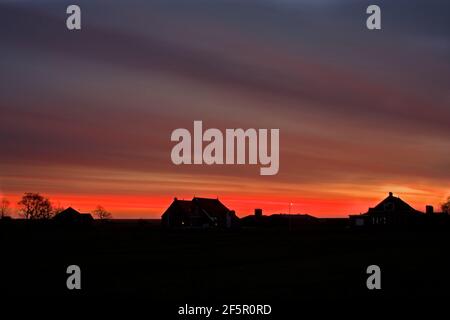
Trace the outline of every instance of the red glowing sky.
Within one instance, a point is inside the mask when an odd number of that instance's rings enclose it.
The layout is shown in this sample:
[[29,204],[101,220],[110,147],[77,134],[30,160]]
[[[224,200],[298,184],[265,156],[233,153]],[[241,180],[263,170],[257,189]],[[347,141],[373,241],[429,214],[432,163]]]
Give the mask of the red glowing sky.
[[[368,33],[358,15],[360,7],[353,4],[346,6],[347,14],[331,3],[314,1],[314,5],[297,4],[280,1],[245,1],[237,8],[229,1],[195,1],[168,6],[165,1],[154,0],[138,7],[112,0],[106,9],[89,2],[82,6],[89,14],[82,32],[68,34],[58,4],[7,4],[0,11],[2,48],[0,105],[0,194],[15,204],[24,192],[40,192],[59,205],[89,211],[101,204],[119,218],[159,217],[174,197],[190,199],[194,196],[218,197],[241,217],[258,207],[269,213],[287,212],[292,202],[292,211],[320,216],[340,216],[367,211],[391,191],[421,211],[427,203],[437,206],[450,194],[450,94],[450,61],[448,57],[448,19],[429,3],[419,28],[401,12],[395,22],[386,20],[386,29],[378,33]],[[202,120],[205,128],[280,128],[280,172],[275,176],[259,176],[259,166],[176,166],[172,164],[170,133],[177,128],[192,129],[193,120]],[[384,4],[388,12],[398,9],[394,2]]]

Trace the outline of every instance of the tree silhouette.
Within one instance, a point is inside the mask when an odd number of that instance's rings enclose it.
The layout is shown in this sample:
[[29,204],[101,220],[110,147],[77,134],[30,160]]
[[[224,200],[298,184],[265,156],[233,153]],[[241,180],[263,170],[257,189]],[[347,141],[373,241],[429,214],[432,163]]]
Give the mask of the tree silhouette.
[[3,218],[7,216],[8,216],[10,204],[10,201],[5,198],[3,198],[0,202],[0,217]]
[[105,208],[99,205],[98,205],[94,211],[93,209],[93,213],[98,219],[103,220],[107,220],[112,218],[112,214],[109,212],[105,210]]
[[58,202],[55,206],[55,204],[51,205],[53,206],[53,215],[56,215],[63,211],[64,211],[65,208]]
[[445,202],[441,204],[441,209],[443,213],[445,213],[450,214],[450,198],[449,196]]
[[38,193],[25,193],[22,198],[18,203],[20,207],[20,212],[19,210],[20,215],[27,219],[49,219],[53,216],[53,212],[51,203],[48,198],[43,197]]

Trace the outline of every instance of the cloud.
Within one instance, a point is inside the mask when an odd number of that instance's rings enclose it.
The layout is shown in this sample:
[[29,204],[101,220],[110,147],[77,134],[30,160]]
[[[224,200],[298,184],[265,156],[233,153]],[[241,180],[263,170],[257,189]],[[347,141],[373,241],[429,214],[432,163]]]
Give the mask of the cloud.
[[[126,193],[130,190],[137,194],[157,194],[191,190],[232,194],[243,185],[262,194],[257,167],[174,167],[170,161],[170,131],[180,127],[191,128],[193,120],[203,120],[207,127],[229,128],[240,127],[281,128],[281,173],[272,179],[268,190],[274,195],[302,192],[325,196],[331,187],[334,194],[347,194],[351,188],[395,185],[431,189],[448,181],[450,134],[448,123],[450,116],[450,68],[449,23],[444,12],[448,6],[439,1],[413,1],[379,2],[383,9],[383,31],[372,34],[365,29],[364,3],[358,1],[283,2],[271,1],[192,1],[82,2],[83,28],[81,32],[68,32],[65,28],[64,3],[48,1],[38,3],[0,4],[2,49],[0,103],[0,143],[2,147],[0,178],[2,189],[16,192],[43,184],[57,172],[62,179],[49,186],[49,191]],[[129,178],[117,180],[106,177],[128,173]],[[139,175],[161,177],[140,182]],[[191,187],[176,189],[178,183],[186,183]],[[98,176],[91,174],[96,170],[108,172]],[[161,183],[163,179],[175,180],[168,184]]]

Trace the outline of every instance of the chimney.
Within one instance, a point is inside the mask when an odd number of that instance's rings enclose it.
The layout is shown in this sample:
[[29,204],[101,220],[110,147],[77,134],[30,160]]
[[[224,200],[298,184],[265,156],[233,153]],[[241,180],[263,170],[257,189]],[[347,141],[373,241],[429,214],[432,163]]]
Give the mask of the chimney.
[[393,193],[391,192],[389,192],[389,196],[392,197],[393,195]]
[[434,213],[434,209],[432,205],[427,205],[426,208],[426,214],[432,214]]
[[258,208],[257,207],[254,211],[254,215],[257,217],[261,217],[262,215],[262,209]]

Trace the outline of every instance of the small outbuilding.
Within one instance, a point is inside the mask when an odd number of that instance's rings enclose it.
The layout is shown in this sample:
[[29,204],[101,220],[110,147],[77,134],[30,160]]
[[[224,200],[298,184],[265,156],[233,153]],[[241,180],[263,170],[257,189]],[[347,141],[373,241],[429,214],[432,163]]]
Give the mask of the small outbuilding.
[[53,217],[53,221],[68,224],[88,224],[93,222],[94,220],[91,214],[89,213],[81,213],[71,207],[68,207],[68,208],[60,212]]

